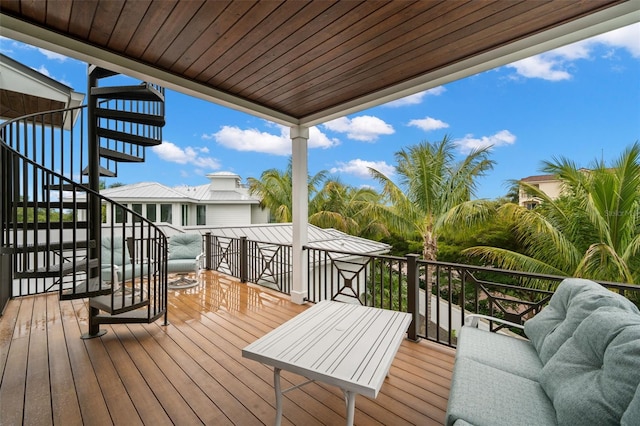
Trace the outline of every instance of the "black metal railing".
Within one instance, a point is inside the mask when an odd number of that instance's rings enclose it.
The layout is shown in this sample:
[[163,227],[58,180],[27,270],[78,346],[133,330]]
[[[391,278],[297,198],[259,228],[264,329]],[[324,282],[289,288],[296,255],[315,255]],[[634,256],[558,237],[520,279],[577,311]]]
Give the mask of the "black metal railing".
[[204,236],[205,258],[205,268],[215,270],[237,278],[242,282],[249,282],[259,284],[289,294],[291,290],[292,271],[291,246],[287,245],[266,242],[247,240],[246,237],[236,238],[217,236],[207,232]]
[[[166,264],[167,240],[159,228],[140,215],[87,188],[82,179],[82,170],[86,165],[82,127],[54,126],[69,121],[71,116],[82,119],[82,108],[72,108],[19,118],[0,125],[0,243],[2,295],[1,308],[8,298],[57,291],[63,299],[86,297],[106,297],[109,301],[102,304],[112,316],[146,306],[146,319],[157,318],[166,312]],[[96,235],[91,218],[116,217],[116,210],[135,218],[133,227],[111,222],[109,227]],[[117,241],[132,241],[131,250],[116,250]],[[108,251],[118,254],[103,255]],[[145,319],[139,312],[139,320]]]
[[[418,255],[410,254],[404,257],[325,250],[306,246],[307,260],[308,300],[315,303],[324,300],[336,300],[408,312],[414,317],[408,333],[411,339],[423,338],[453,347],[456,346],[457,333],[464,322],[465,315],[472,313],[484,314],[520,324],[537,314],[548,302],[558,284],[567,277],[536,274],[478,266],[420,260]],[[255,250],[250,254],[248,249],[254,242],[241,238],[218,237],[207,233],[205,237],[205,262],[207,269],[213,269],[238,278],[242,281],[263,284],[260,278],[268,275],[278,285],[268,285],[286,293],[290,292],[292,259],[290,246],[276,246],[283,257],[264,256],[265,250]],[[640,306],[640,285],[600,282],[604,286],[625,296]],[[494,332],[505,327],[497,322],[487,322],[485,326]],[[243,271],[242,264],[252,265],[253,274]],[[504,332],[521,333],[516,328]],[[274,267],[279,261],[283,265]]]

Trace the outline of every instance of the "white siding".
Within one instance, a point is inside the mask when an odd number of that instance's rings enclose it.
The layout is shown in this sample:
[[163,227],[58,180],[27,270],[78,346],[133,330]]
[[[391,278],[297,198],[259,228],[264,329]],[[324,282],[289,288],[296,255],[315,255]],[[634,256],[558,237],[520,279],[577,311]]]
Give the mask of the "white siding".
[[251,205],[247,204],[231,205],[233,204],[216,204],[207,206],[207,221],[206,226],[222,226],[245,225],[251,224],[252,217],[251,212]]
[[260,224],[269,223],[269,210],[261,208],[259,205],[251,205],[251,224]]

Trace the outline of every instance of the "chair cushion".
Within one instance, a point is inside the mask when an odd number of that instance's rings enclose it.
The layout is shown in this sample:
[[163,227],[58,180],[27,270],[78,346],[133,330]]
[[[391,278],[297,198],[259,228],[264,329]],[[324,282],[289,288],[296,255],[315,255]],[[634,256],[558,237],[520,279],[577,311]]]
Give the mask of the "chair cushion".
[[179,259],[194,259],[202,253],[202,237],[198,234],[177,234],[169,238],[168,247],[168,260]]
[[451,425],[460,419],[478,426],[556,425],[556,418],[554,408],[538,382],[486,365],[469,358],[456,358],[448,404],[445,425]]
[[167,262],[167,273],[188,272],[197,272],[197,264],[195,257],[191,259],[172,259]]
[[558,287],[556,292],[552,297],[548,305],[541,312],[531,319],[525,322],[525,333],[535,347],[544,365],[572,335],[585,318],[594,312],[598,307],[611,306],[637,313],[637,307],[624,297],[611,291],[592,281],[581,279],[571,278],[563,281]]
[[465,326],[461,329],[456,352],[456,357],[470,358],[485,364],[536,381],[542,368],[542,364],[533,345],[527,340],[479,329],[474,327]]
[[125,251],[122,236],[115,236],[112,238],[109,236],[103,236],[101,239],[101,262],[103,266],[103,269],[112,263],[119,266],[126,264],[130,264],[131,260],[128,251]]
[[627,409],[640,383],[640,315],[612,307],[602,307],[587,317],[577,328],[575,332],[546,364],[540,374],[540,383],[552,401],[556,411],[559,424],[602,425],[619,425],[623,414]]

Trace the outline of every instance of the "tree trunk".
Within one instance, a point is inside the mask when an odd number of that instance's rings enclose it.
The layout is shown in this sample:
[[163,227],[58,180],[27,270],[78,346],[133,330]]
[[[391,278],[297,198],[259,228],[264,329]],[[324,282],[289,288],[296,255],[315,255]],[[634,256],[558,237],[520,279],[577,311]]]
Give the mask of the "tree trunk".
[[[433,277],[434,267],[427,266],[425,273],[426,310],[425,314],[426,320],[426,335],[429,331],[429,324],[431,320],[432,304],[432,297]],[[437,258],[437,238],[430,227],[425,232],[423,236],[423,256],[424,260],[435,261]]]

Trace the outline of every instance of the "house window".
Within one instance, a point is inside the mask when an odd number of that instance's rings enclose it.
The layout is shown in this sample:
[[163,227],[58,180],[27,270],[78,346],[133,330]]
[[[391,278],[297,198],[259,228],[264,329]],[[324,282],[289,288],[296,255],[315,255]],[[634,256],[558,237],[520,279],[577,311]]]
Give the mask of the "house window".
[[206,205],[198,205],[197,208],[197,215],[196,222],[197,220],[197,225],[206,225]]
[[170,204],[162,204],[160,205],[161,213],[161,222],[165,222],[171,224],[172,222],[172,205]]
[[[119,206],[114,206],[115,219],[115,223],[126,223],[127,219],[126,211],[121,207]],[[127,203],[122,205],[126,208],[127,207]]]
[[180,207],[182,207],[182,226],[187,226],[188,224],[188,218],[189,210],[189,206],[185,204],[184,204]]
[[[132,204],[132,207],[131,207],[134,212],[140,215],[142,215],[142,204]],[[139,222],[142,220],[137,216],[133,216],[133,221],[135,222]]]
[[146,207],[146,216],[149,221],[154,222],[156,221],[156,204],[147,204]]

